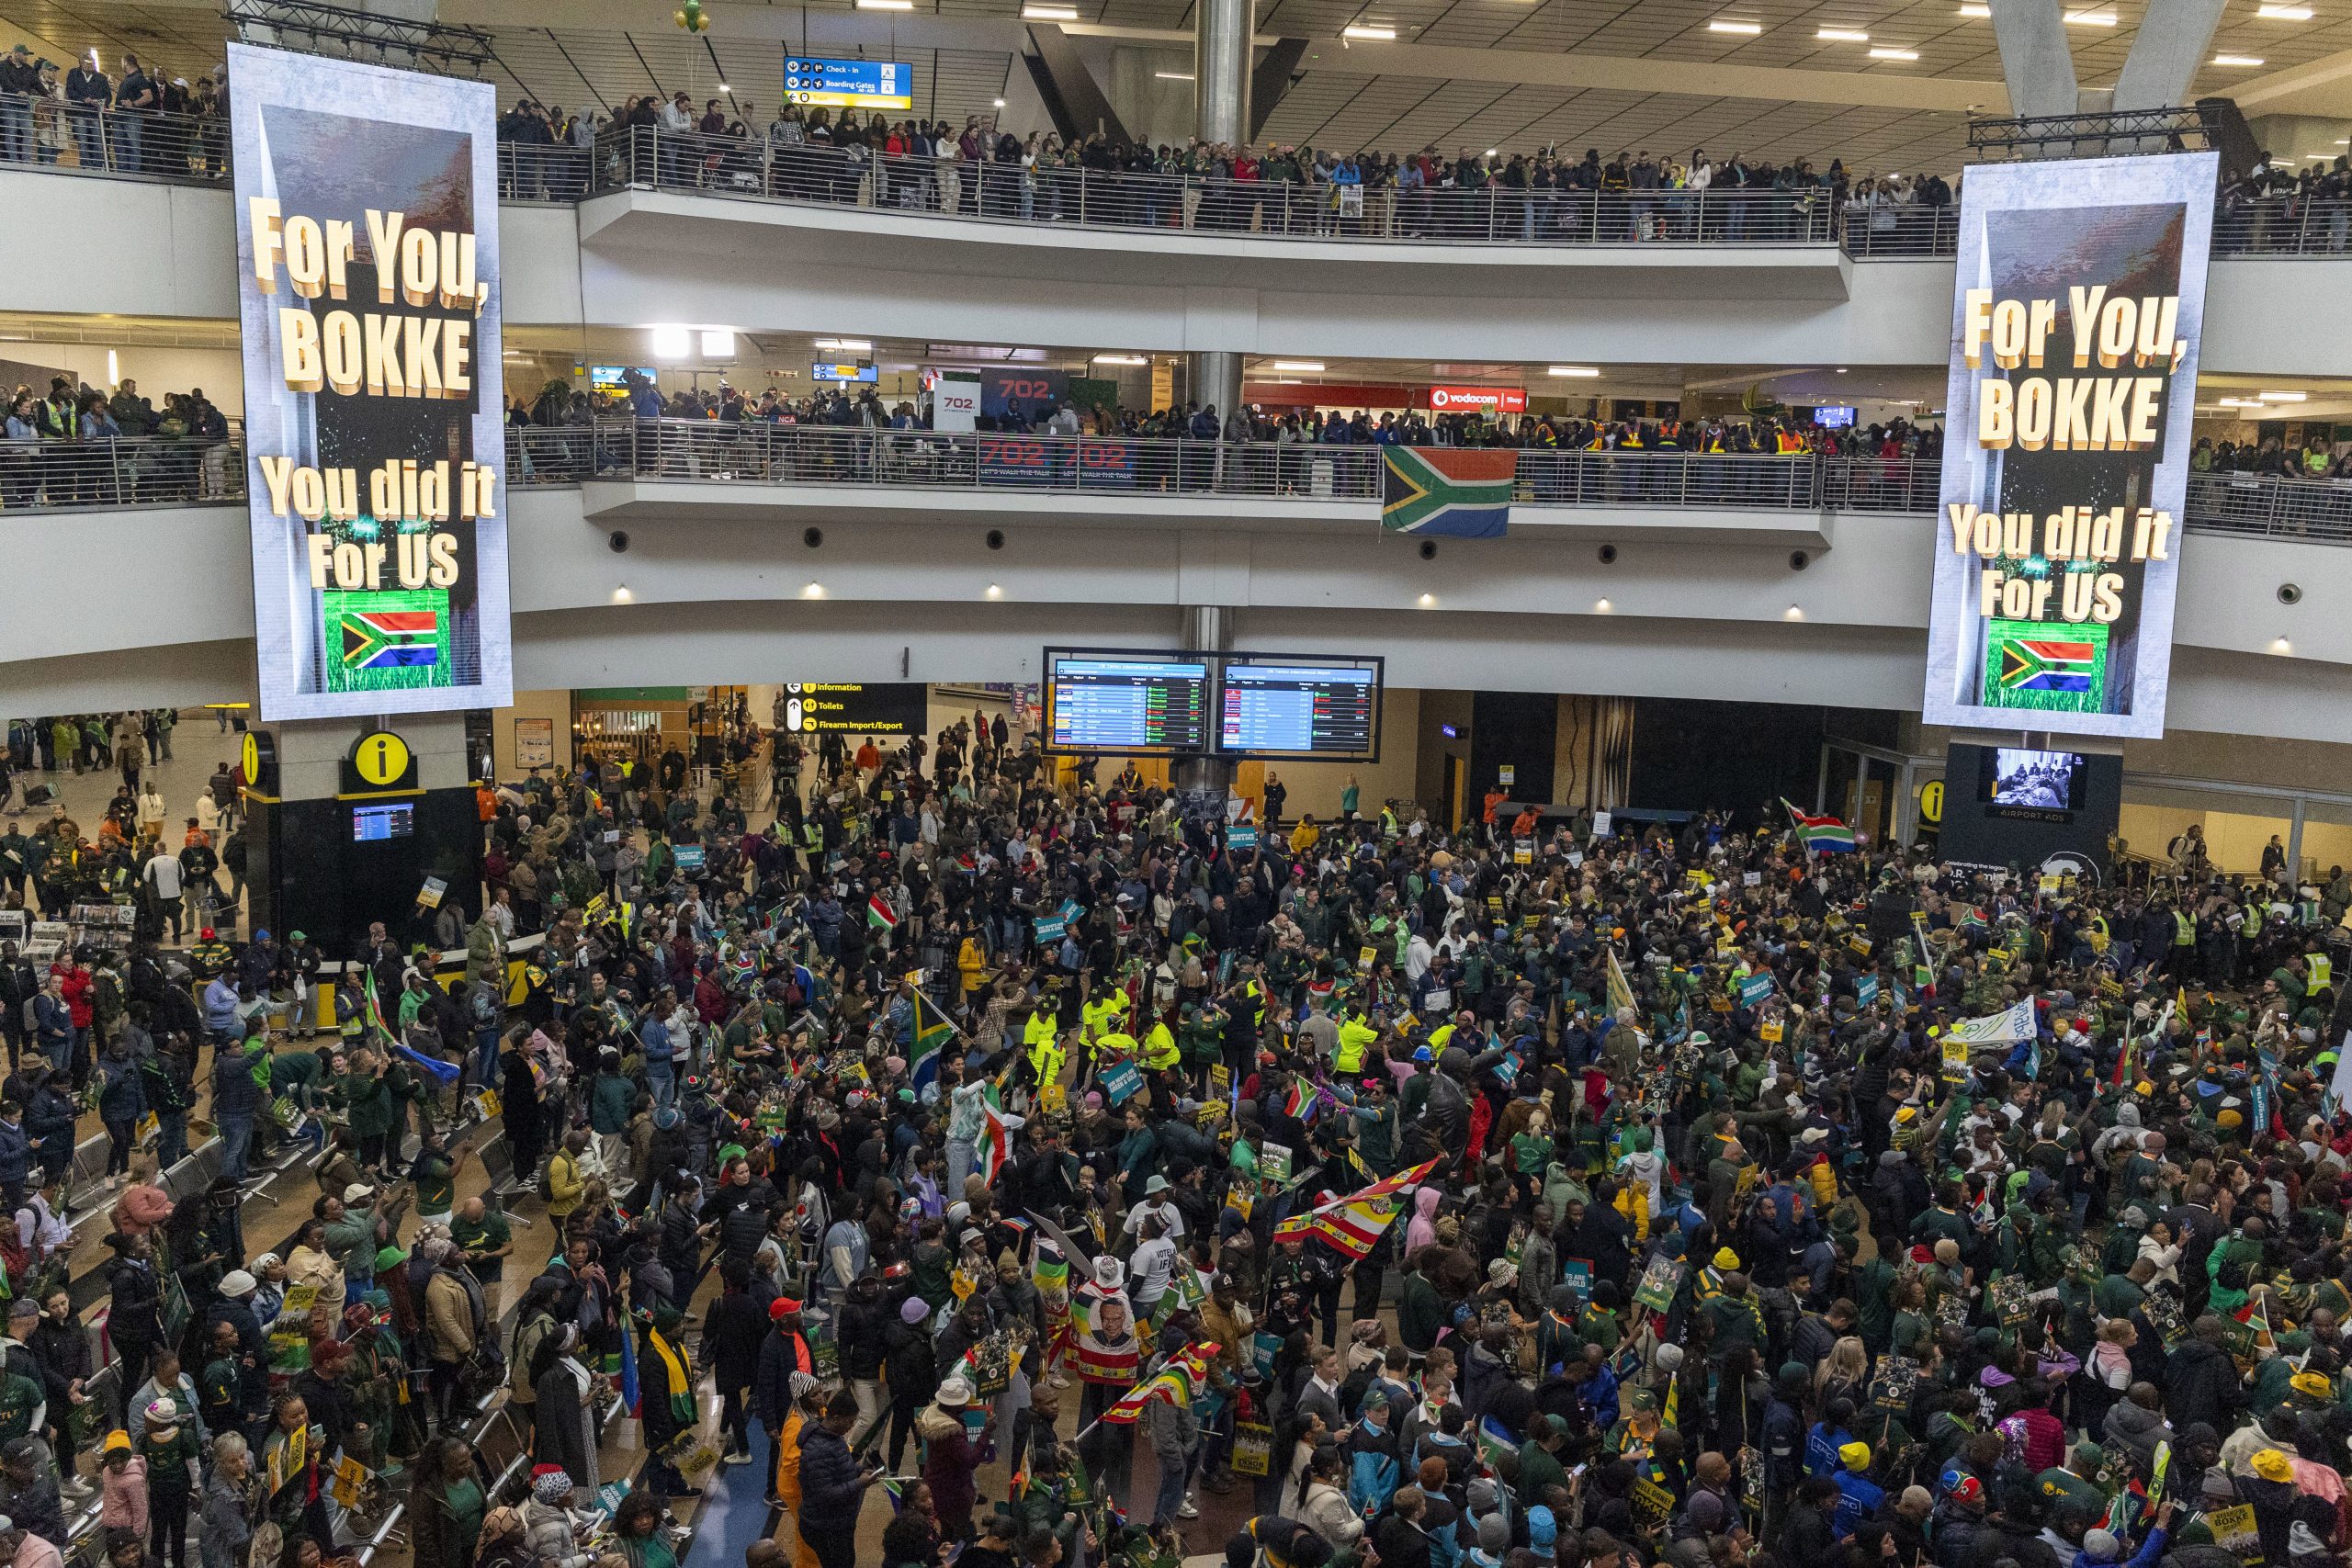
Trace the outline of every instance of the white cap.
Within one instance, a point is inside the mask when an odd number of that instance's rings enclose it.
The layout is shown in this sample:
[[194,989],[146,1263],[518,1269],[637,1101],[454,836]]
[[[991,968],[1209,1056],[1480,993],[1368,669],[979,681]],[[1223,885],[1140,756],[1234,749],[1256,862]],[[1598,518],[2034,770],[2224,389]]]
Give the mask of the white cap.
[[1118,1259],[1106,1254],[1096,1258],[1093,1270],[1096,1285],[1106,1291],[1116,1291],[1123,1287],[1125,1280],[1124,1267]]
[[220,1291],[223,1295],[232,1298],[242,1298],[250,1294],[257,1288],[257,1280],[253,1274],[243,1269],[235,1269],[227,1273],[220,1282]]
[[347,1206],[360,1203],[372,1197],[375,1190],[372,1186],[364,1182],[355,1182],[346,1186],[342,1194],[342,1201]]
[[944,1407],[959,1407],[968,1404],[974,1396],[971,1384],[960,1375],[944,1380],[937,1391],[936,1403]]

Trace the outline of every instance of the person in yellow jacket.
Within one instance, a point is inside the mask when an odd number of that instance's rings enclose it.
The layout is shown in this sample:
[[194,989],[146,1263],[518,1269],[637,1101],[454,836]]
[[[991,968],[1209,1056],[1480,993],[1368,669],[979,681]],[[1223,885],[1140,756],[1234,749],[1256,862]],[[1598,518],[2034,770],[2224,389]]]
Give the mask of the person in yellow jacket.
[[1303,858],[1312,852],[1319,841],[1322,832],[1310,813],[1302,813],[1301,818],[1289,836],[1289,845],[1293,854]]
[[1131,1004],[1125,994],[1105,980],[1094,998],[1085,1003],[1081,1009],[1082,1039],[1091,1043],[1112,1029],[1122,1027]]
[[1023,1027],[1023,1037],[1024,1055],[1036,1085],[1040,1087],[1058,1080],[1067,1063],[1068,1052],[1057,1034],[1054,1015],[1041,1007],[1032,1013]]
[[1172,1070],[1180,1065],[1181,1053],[1173,1032],[1163,1019],[1156,1019],[1143,1038],[1140,1047],[1144,1065],[1148,1070],[1156,1072]]
[[1365,1067],[1368,1051],[1378,1042],[1379,1032],[1371,1027],[1360,1011],[1349,1013],[1340,1023],[1334,1053],[1334,1071],[1342,1080],[1361,1077]]
[[566,1134],[562,1144],[551,1158],[548,1169],[548,1212],[560,1232],[561,1222],[569,1218],[578,1208],[583,1197],[586,1184],[581,1160],[588,1143],[587,1130],[576,1127]]
[[981,990],[986,966],[986,956],[977,934],[967,932],[960,945],[956,962],[959,982],[966,1006]]
[[1812,1162],[1804,1171],[1818,1209],[1826,1215],[1838,1201],[1838,1183],[1835,1168],[1820,1148],[1826,1139],[1826,1130],[1810,1127],[1802,1136],[1801,1150],[1810,1156]]

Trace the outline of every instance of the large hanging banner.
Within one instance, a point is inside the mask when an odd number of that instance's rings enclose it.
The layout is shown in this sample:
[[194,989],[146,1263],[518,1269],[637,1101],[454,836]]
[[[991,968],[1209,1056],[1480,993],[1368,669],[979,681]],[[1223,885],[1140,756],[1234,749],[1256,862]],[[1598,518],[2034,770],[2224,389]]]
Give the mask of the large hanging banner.
[[229,57],[259,698],[270,720],[370,716],[510,705],[512,700],[494,96],[492,85],[232,43]]
[[1932,725],[2151,739],[2163,733],[2218,153],[2199,153],[1971,165],[1963,180],[1924,716]]

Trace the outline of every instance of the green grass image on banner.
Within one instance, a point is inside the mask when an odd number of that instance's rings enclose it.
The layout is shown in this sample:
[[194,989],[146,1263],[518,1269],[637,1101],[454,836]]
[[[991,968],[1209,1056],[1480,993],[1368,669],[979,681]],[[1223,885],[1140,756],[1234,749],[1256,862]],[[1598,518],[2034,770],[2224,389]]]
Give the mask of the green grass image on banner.
[[448,592],[444,589],[375,591],[328,590],[322,594],[322,615],[327,693],[344,694],[447,687],[454,683],[449,645],[451,626]]
[[2106,684],[2109,628],[2106,625],[1996,619],[1988,624],[1983,684],[1983,706],[2050,712],[2100,712]]

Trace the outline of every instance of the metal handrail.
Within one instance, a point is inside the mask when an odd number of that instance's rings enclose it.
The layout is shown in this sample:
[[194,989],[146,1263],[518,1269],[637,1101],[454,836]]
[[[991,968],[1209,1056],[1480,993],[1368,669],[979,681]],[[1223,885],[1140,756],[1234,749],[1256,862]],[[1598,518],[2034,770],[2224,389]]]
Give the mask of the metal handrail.
[[[574,486],[590,479],[1081,493],[1106,497],[1199,494],[1307,502],[1376,502],[1384,470],[1377,446],[932,432],[684,419],[621,420],[585,425],[510,427],[506,433],[509,484],[526,487]],[[1532,506],[1740,509],[1919,515],[1935,511],[1941,475],[1937,458],[1532,448],[1517,451],[1514,501]],[[0,515],[107,508],[188,506],[243,501],[246,489],[242,429],[233,422],[229,438],[147,437],[37,444],[0,442]],[[2309,479],[2246,473],[2192,473],[2184,507],[2188,530],[2352,546],[2352,479]]]
[[229,130],[225,117],[112,107],[87,101],[17,94],[0,94],[0,162],[70,172],[203,184],[225,179],[229,170]]
[[2227,197],[2217,211],[2213,240],[2214,254],[2227,256],[2341,257],[2352,253],[2352,199],[2281,197]]
[[71,441],[0,441],[0,513],[200,504],[243,499],[246,490],[243,422],[232,419],[224,436],[211,437],[193,434],[110,437]]
[[1559,245],[1658,243],[1826,244],[1835,241],[1829,189],[1523,190],[1493,183],[1474,191],[1236,179],[1182,173],[1139,173],[878,154],[863,146],[788,145],[760,135],[739,138],[626,126],[598,140],[597,188],[681,189],[726,197],[891,209],[967,220],[1235,233],[1274,239]]

